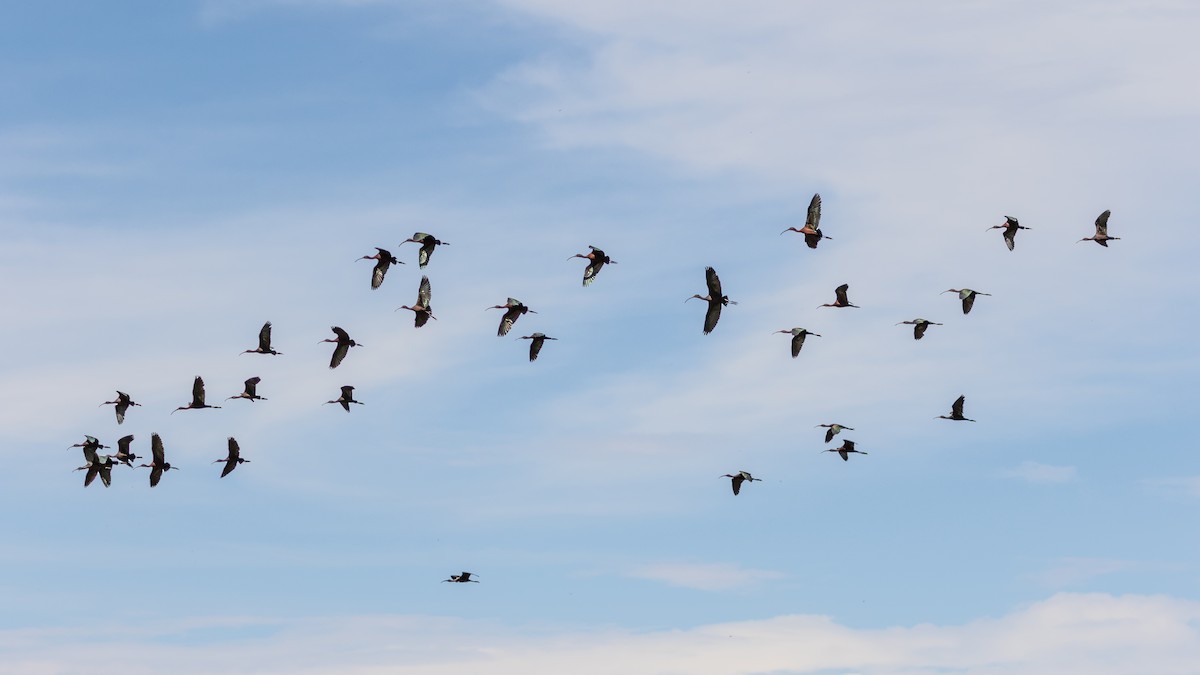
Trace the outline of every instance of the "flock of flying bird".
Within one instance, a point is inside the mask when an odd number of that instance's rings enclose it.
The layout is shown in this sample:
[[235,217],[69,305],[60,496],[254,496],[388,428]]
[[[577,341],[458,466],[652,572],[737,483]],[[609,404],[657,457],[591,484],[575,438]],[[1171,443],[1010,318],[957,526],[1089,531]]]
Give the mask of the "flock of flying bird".
[[[111,486],[112,470],[118,463],[134,468],[134,460],[145,459],[131,450],[134,435],[126,435],[118,440],[116,454],[100,454],[101,449],[111,449],[90,434],[70,448],[82,448],[85,464],[75,471],[85,471],[84,486],[90,486],[98,476],[106,487]],[[724,307],[738,304],[724,294],[719,277],[711,266],[704,269],[708,295],[695,294],[684,300],[699,299],[707,303],[702,332],[707,335],[716,328]],[[802,234],[808,248],[816,249],[821,239],[831,239],[820,229],[821,199],[819,193],[811,199],[803,228],[789,227],[779,234],[792,231]],[[157,486],[165,472],[177,468],[166,461],[164,444],[158,433],[152,433],[150,463],[135,466],[150,469],[149,486]],[[414,326],[421,329],[432,318],[430,278],[422,275],[415,304],[397,307],[414,312]],[[498,337],[507,335],[521,315],[537,313],[519,300],[509,297],[504,304],[486,308],[504,310],[497,331]],[[582,281],[584,287],[590,286],[606,264],[617,264],[601,249],[589,245],[590,252],[570,256],[587,260]],[[362,347],[342,327],[332,326],[334,337],[320,341],[335,344],[328,368],[335,369],[343,362],[352,347]],[[358,260],[375,260],[370,283],[372,289],[380,288],[391,265],[404,264],[386,249],[376,247],[376,255],[363,256]],[[437,246],[449,244],[429,234],[418,232],[402,243],[419,243],[418,263],[421,270],[426,267]],[[241,464],[251,461],[242,457],[236,438],[228,437],[227,455],[212,462],[224,464],[219,477],[224,478]],[[245,350],[242,354],[282,355],[272,345],[272,324],[268,321],[260,329],[257,348]],[[222,407],[207,404],[204,380],[198,376],[193,381],[191,402],[172,411]],[[1106,210],[1095,220],[1095,234],[1078,241],[1094,241],[1104,247],[1118,238],[1107,235],[1110,211]],[[123,424],[130,407],[141,407],[125,392],[117,391],[117,397],[100,405],[113,405],[117,424]],[[790,335],[790,352],[793,359],[798,357],[808,336],[821,336],[802,327],[774,331]],[[1016,218],[1005,216],[1005,222],[987,229],[1001,229],[1004,242],[1010,251],[1014,249],[1017,231],[1030,228],[1020,225]],[[964,316],[970,313],[977,297],[991,295],[968,288],[943,290],[958,295]],[[849,284],[836,287],[834,302],[822,304],[817,308],[859,308],[849,300]],[[539,331],[519,338],[530,340],[529,361],[536,361],[546,340],[557,340]],[[242,393],[225,399],[268,400],[256,393],[261,377],[245,379]],[[338,398],[330,400],[324,404],[339,404],[348,413],[352,404],[364,405],[354,398],[354,386],[344,385]],[[895,325],[913,325],[913,339],[921,340],[930,326],[943,324],[916,317]],[[720,477],[730,478],[733,494],[738,495],[744,483],[762,481],[744,470]],[[852,454],[869,454],[856,448],[853,440],[843,440],[842,446],[827,448],[821,452],[835,452],[846,462]],[[965,396],[959,396],[952,404],[950,413],[937,418],[957,421],[975,421],[964,416]],[[844,430],[855,431],[852,427],[836,423],[823,423],[815,426],[826,429],[824,440],[827,445]],[[461,572],[443,581],[457,583],[477,582],[470,572]]]

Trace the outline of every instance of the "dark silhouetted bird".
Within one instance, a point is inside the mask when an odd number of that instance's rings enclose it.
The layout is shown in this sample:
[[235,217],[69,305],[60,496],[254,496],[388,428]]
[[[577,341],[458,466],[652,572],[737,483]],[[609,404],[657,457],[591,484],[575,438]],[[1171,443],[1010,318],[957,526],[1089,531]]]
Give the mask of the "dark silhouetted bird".
[[425,325],[430,318],[437,319],[432,315],[430,306],[431,298],[431,286],[428,277],[423,276],[420,282],[417,301],[413,306],[401,306],[395,310],[406,309],[414,312],[414,323],[415,327],[419,328]]
[[372,256],[363,256],[358,260],[377,260],[376,264],[373,269],[371,284],[372,289],[376,289],[380,287],[391,264],[404,264],[396,258],[388,250],[376,247],[377,254]]
[[254,353],[276,355],[283,354],[274,350],[271,346],[271,337],[272,325],[269,321],[264,324],[260,330],[258,338],[258,346],[256,349],[243,351],[242,354],[249,353]]
[[835,302],[823,304],[817,307],[835,307],[839,308],[846,307],[851,307],[858,308],[858,306],[850,303],[848,299],[848,284],[842,284],[835,289]]
[[348,352],[351,347],[358,347],[365,346],[351,339],[345,330],[336,326],[330,328],[336,334],[336,339],[326,339],[319,342],[325,343],[336,343],[335,349],[332,355],[329,368],[333,369],[342,363]]
[[78,467],[75,471],[86,470],[84,482],[84,487],[88,487],[98,475],[107,489],[111,484],[111,472],[114,462],[112,456],[105,455],[103,456],[95,456],[84,466]]
[[835,424],[823,424],[815,425],[814,428],[819,427],[827,428],[825,436],[825,442],[827,443],[831,442],[834,436],[835,436],[843,430],[855,430],[852,428],[844,425],[833,423]]
[[730,477],[731,479],[733,493],[735,496],[739,494],[743,482],[750,481],[750,482],[757,481],[762,482],[761,479],[752,478],[751,474],[745,471],[740,471],[736,474],[726,474],[720,477]]
[[917,319],[899,322],[895,325],[900,325],[905,324],[914,326],[914,339],[919,340],[923,338],[927,329],[931,325],[942,325],[944,324],[929,321],[922,318],[917,318]]
[[855,450],[855,442],[850,440],[844,440],[842,446],[837,448],[830,448],[823,451],[824,452],[837,452],[844,461],[848,461],[849,453],[854,453],[867,455],[868,453],[861,451]]
[[939,415],[938,418],[959,421],[970,421],[975,422],[976,420],[965,418],[963,414],[963,410],[965,399],[965,395],[958,397],[952,405],[952,410],[950,416]]
[[805,225],[801,228],[790,227],[779,233],[782,234],[788,231],[794,231],[804,235],[806,245],[812,249],[816,249],[820,240],[825,239],[833,240],[824,235],[819,226],[821,215],[821,199],[819,194],[814,194],[809,204]]
[[1004,224],[992,226],[986,229],[1003,229],[1002,235],[1008,249],[1011,251],[1015,248],[1015,237],[1018,230],[1027,230],[1032,229],[1019,224],[1017,219],[1009,216],[1005,216],[1006,221]]
[[705,270],[708,295],[702,296],[695,294],[685,300],[696,299],[704,300],[708,303],[708,307],[705,318],[703,333],[707,335],[714,329],[720,318],[722,307],[739,304],[729,299],[722,291],[720,279],[712,267],[706,267]]
[[540,332],[536,332],[528,336],[523,336],[517,339],[527,339],[531,340],[529,352],[529,359],[531,362],[536,360],[545,340],[557,340],[557,338],[547,336]]
[[616,264],[616,261],[607,256],[604,251],[596,247],[589,245],[591,252],[584,254],[576,254],[567,260],[575,258],[584,258],[590,261],[584,271],[582,286],[591,286],[599,272],[605,264]]
[[990,296],[990,294],[980,292],[970,289],[965,288],[963,289],[949,289],[943,292],[943,294],[949,292],[957,293],[959,298],[962,302],[962,310],[964,315],[970,312],[975,301],[976,296]]
[[469,582],[480,583],[476,580],[471,578],[474,574],[470,572],[464,572],[456,575],[452,574],[449,579],[443,580],[443,582],[465,583]]
[[130,467],[133,466],[132,462],[140,458],[140,457],[130,451],[130,445],[134,439],[134,435],[127,435],[117,440],[119,450],[113,457],[118,461]]
[[151,487],[156,487],[162,477],[163,472],[178,468],[165,461],[165,453],[163,444],[161,438],[157,433],[153,433],[151,438],[152,452],[152,463],[139,465],[139,467],[147,468],[151,468],[149,481]]
[[529,308],[518,300],[512,298],[508,298],[506,304],[494,306],[486,309],[502,309],[506,310],[500,322],[497,335],[502,336],[507,334],[520,316],[526,313],[538,313]]
[[198,376],[194,379],[192,397],[192,402],[187,405],[176,408],[171,414],[180,410],[210,408],[220,408],[220,406],[210,406],[205,403],[205,394],[204,383],[201,377]]
[[418,257],[419,259],[419,267],[423,269],[427,266],[429,260],[437,245],[449,245],[449,242],[444,242],[437,239],[431,235],[426,233],[416,232],[412,237],[404,241],[400,245],[411,242],[421,244]]
[[134,406],[141,407],[141,404],[132,401],[130,395],[118,390],[116,400],[105,402],[99,405],[114,405],[117,423],[122,424],[125,418],[125,414],[129,407]]
[[252,401],[261,400],[268,400],[264,397],[258,396],[256,393],[257,384],[261,381],[261,377],[255,376],[244,381],[244,390],[241,394],[227,398],[226,400],[238,398],[244,398]]
[[341,394],[339,398],[325,402],[325,404],[338,403],[348,412],[350,411],[350,404],[353,403],[362,405],[363,403],[353,399],[353,392],[355,387],[347,385],[341,387]]
[[220,477],[223,478],[234,470],[239,464],[251,461],[241,457],[239,445],[233,437],[228,437],[228,452],[227,457],[216,460],[212,463],[219,463],[224,462],[225,464]]
[[782,329],[774,332],[778,333],[792,334],[791,345],[791,354],[792,358],[796,358],[800,352],[807,336],[811,335],[820,337],[821,335],[809,331],[803,328],[796,327],[791,329]]
[[1108,246],[1107,242],[1113,240],[1119,240],[1119,237],[1112,237],[1107,234],[1108,225],[1108,221],[1111,214],[1110,210],[1106,210],[1095,220],[1095,234],[1091,237],[1084,238],[1078,241],[1094,241],[1100,245],[1106,247]]

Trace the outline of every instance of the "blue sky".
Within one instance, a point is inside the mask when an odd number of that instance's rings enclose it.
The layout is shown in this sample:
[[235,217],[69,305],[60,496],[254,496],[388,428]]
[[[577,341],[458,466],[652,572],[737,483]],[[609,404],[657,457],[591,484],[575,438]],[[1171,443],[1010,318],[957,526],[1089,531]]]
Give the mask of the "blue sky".
[[[1179,2],[796,3],[468,1],[213,0],[171,3],[10,3],[0,10],[0,276],[11,329],[3,335],[0,504],[9,515],[0,563],[0,672],[513,673],[1191,673],[1200,656],[1197,434],[1189,423],[1199,363],[1188,341],[1199,284],[1187,244],[1196,207],[1198,97],[1191,82],[1200,10]],[[80,451],[65,448],[90,433],[110,445],[129,432],[140,455],[159,432],[175,470],[150,491],[144,470],[115,469],[112,488],[81,488]],[[416,230],[447,240],[428,266],[437,320],[417,331],[399,306],[416,300]],[[199,374],[215,404],[257,374],[263,401],[174,414]],[[713,334],[702,336],[704,267],[714,266],[733,300]],[[801,223],[813,192],[823,195],[825,242],[814,252],[784,228]],[[869,456],[827,455],[818,423],[837,421]],[[592,244],[619,260],[585,290],[579,253]],[[372,292],[366,255],[379,245],[405,260]],[[511,295],[536,310],[499,339],[495,306]],[[365,344],[330,372],[331,324]],[[235,435],[250,463],[218,480],[226,437]],[[281,357],[241,355],[268,319]],[[104,402],[119,388],[141,403],[119,427]],[[1027,226],[1010,253],[992,226],[1008,214]],[[1111,247],[1076,243],[1109,208]],[[861,309],[816,309],[844,282]],[[817,331],[794,361],[779,328]],[[735,498],[720,475],[740,470],[762,477]],[[938,420],[961,393],[976,424]],[[949,287],[988,291],[965,317]],[[532,365],[519,335],[555,335]],[[321,406],[350,383],[363,407]],[[919,343],[898,320],[938,320]],[[438,583],[468,569],[482,584]]]

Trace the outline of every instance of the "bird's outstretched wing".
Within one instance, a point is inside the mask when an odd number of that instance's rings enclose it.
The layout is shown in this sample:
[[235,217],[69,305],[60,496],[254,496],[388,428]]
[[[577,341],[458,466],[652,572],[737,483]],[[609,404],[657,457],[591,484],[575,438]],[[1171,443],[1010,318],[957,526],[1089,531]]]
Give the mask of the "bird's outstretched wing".
[[719,320],[722,308],[722,303],[718,300],[708,302],[708,308],[706,313],[703,332],[707,335],[715,328]]
[[808,208],[805,226],[806,228],[819,229],[819,225],[821,214],[821,199],[819,193],[813,196]]
[[193,388],[193,407],[203,407],[205,404],[205,394],[204,383],[201,377],[197,376],[194,381]]
[[1099,215],[1095,222],[1096,234],[1101,237],[1106,237],[1107,233],[1108,221],[1111,214],[1111,210],[1106,210]]
[[165,463],[165,453],[163,444],[160,436],[156,433],[154,433],[151,440],[152,450],[152,464],[159,465]]
[[713,267],[705,267],[706,277],[706,284],[709,291],[709,296],[719,301],[723,294],[720,280]]

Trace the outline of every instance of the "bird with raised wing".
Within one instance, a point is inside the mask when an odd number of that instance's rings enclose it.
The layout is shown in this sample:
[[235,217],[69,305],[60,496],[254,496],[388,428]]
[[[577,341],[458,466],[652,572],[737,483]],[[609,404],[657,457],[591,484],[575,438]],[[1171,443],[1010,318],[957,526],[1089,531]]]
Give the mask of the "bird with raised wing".
[[762,482],[762,479],[753,478],[750,473],[744,471],[740,471],[736,474],[726,474],[719,477],[727,477],[731,478],[732,490],[735,496],[739,494],[742,484],[747,481],[751,482],[756,481]]
[[140,458],[140,457],[130,451],[131,442],[135,439],[134,435],[127,435],[117,440],[118,450],[112,458],[130,467],[133,466],[132,462]]
[[944,325],[921,318],[915,318],[917,319],[899,322],[894,325],[900,325],[905,324],[914,326],[914,339],[919,340],[923,338],[927,329],[931,325]]
[[500,322],[497,334],[499,336],[505,336],[510,330],[520,316],[526,313],[538,313],[530,309],[520,301],[510,297],[504,305],[497,305],[486,309],[502,309],[506,310]]
[[481,583],[476,580],[471,578],[473,576],[477,576],[470,572],[465,572],[465,571],[460,574],[453,574],[447,579],[441,582],[466,583],[468,582]]
[[105,402],[99,405],[114,405],[117,423],[122,424],[125,418],[125,415],[129,407],[134,406],[141,407],[141,404],[132,401],[130,395],[118,390],[116,400]]
[[611,259],[604,251],[594,246],[589,245],[590,252],[586,254],[576,254],[567,260],[575,258],[583,258],[589,260],[589,264],[585,268],[582,283],[584,287],[590,286],[594,281],[599,272],[605,264],[616,264],[616,261]]
[[221,406],[213,406],[205,404],[205,392],[204,383],[201,377],[198,376],[194,379],[191,403],[185,406],[181,406],[173,410],[171,414],[180,410],[211,408],[221,408]]
[[271,341],[272,325],[269,321],[264,324],[260,330],[258,338],[258,348],[244,351],[240,354],[253,353],[275,355],[283,354],[274,350],[271,346]]
[[834,437],[843,430],[854,430],[853,428],[840,424],[834,423],[832,424],[823,424],[815,425],[815,428],[826,428],[825,441],[827,443],[831,442]]
[[792,335],[791,344],[791,354],[792,358],[796,358],[799,354],[808,335],[820,337],[821,335],[809,331],[803,328],[795,327],[796,328],[778,330],[773,333],[783,333]]
[[87,463],[93,463],[98,455],[98,450],[103,449],[107,449],[111,446],[102,445],[97,438],[89,435],[85,435],[85,442],[74,444],[69,448],[82,448],[83,457]]
[[804,235],[806,245],[812,249],[816,249],[819,242],[823,239],[833,240],[824,235],[819,226],[821,215],[821,198],[819,194],[814,194],[810,202],[808,209],[805,223],[802,228],[790,227],[781,232],[781,235],[789,231],[794,231]]
[[216,460],[211,463],[219,463],[224,462],[225,464],[220,477],[223,478],[233,471],[239,464],[251,461],[240,457],[240,448],[234,437],[228,437],[228,453],[226,457]]
[[163,443],[159,434],[153,433],[151,438],[152,452],[152,460],[150,464],[140,464],[138,468],[151,468],[149,480],[151,487],[155,487],[159,482],[163,473],[172,469],[178,470],[178,468],[165,461],[165,452]]
[[419,267],[423,269],[426,267],[433,252],[438,245],[449,245],[449,242],[440,241],[428,233],[416,232],[412,237],[404,241],[400,245],[411,242],[421,244],[418,256]]
[[431,312],[431,286],[427,276],[423,276],[420,282],[417,301],[413,306],[404,306],[398,307],[395,311],[402,309],[410,310],[414,312],[414,324],[416,328],[420,328],[426,324],[430,318],[436,319]]
[[848,461],[849,453],[854,453],[867,455],[867,452],[855,450],[855,442],[850,440],[844,440],[842,446],[835,448],[829,448],[821,452],[837,452],[844,461]]
[[256,393],[257,384],[261,381],[261,377],[255,376],[244,381],[244,391],[237,395],[229,397],[226,400],[241,398],[253,401],[260,400],[269,400],[264,397],[258,396]]
[[1112,211],[1106,210],[1098,216],[1095,222],[1095,234],[1091,237],[1083,238],[1076,243],[1087,241],[1094,241],[1100,245],[1106,247],[1108,246],[1108,241],[1119,240],[1119,237],[1113,237],[1108,235],[1108,221]]
[[531,362],[536,360],[545,340],[557,340],[557,338],[551,337],[540,332],[536,332],[531,335],[523,336],[517,339],[527,339],[531,340],[529,352],[529,361]]
[[363,405],[363,403],[354,399],[353,394],[355,387],[348,385],[341,386],[341,394],[339,398],[325,402],[325,404],[339,404],[344,408],[346,412],[349,412],[351,403]]
[[819,305],[818,308],[823,307],[832,307],[841,308],[848,307],[859,308],[859,306],[850,303],[848,299],[848,284],[842,284],[835,289],[835,302]]
[[964,315],[968,314],[971,310],[977,296],[990,296],[990,294],[980,292],[966,288],[961,289],[949,289],[942,292],[942,294],[952,292],[957,294],[962,303],[962,310]]
[[321,340],[320,343],[337,343],[331,358],[329,369],[337,368],[343,361],[351,347],[358,347],[365,346],[351,339],[345,330],[337,326],[332,326],[331,329],[335,334],[337,338]]
[[387,250],[375,246],[377,254],[370,256],[363,256],[357,260],[375,260],[377,261],[373,269],[371,283],[371,289],[379,289],[391,264],[405,264],[400,261]]
[[952,410],[950,416],[940,415],[937,418],[958,421],[968,421],[975,422],[976,420],[965,418],[963,411],[965,400],[965,395],[960,395],[952,405]]
[[698,299],[708,302],[708,307],[705,318],[703,332],[706,336],[716,327],[720,317],[722,307],[729,305],[737,305],[738,303],[729,299],[722,291],[721,282],[713,267],[706,267],[705,270],[708,295],[702,296],[695,294],[685,300],[685,302],[691,299]]
[[1015,244],[1015,237],[1018,230],[1027,230],[1031,228],[1020,225],[1017,219],[1010,216],[1004,216],[1006,222],[1002,224],[989,227],[988,230],[995,229],[1003,229],[1002,235],[1006,245],[1010,251],[1014,250]]
[[88,487],[98,475],[106,488],[111,486],[111,471],[114,464],[112,456],[108,455],[103,456],[96,456],[85,465],[75,469],[75,471],[87,470],[84,481],[84,487]]

